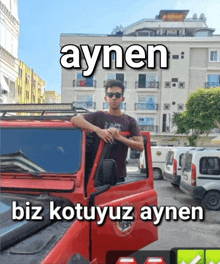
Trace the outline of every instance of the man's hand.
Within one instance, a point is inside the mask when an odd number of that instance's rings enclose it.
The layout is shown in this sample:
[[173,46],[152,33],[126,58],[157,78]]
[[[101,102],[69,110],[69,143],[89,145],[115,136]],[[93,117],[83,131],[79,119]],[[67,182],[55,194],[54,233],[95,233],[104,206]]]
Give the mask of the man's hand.
[[117,128],[113,127],[109,128],[108,130],[112,135],[114,138],[115,139],[117,140],[119,137],[119,130]]
[[114,141],[114,137],[111,132],[107,129],[98,129],[96,132],[97,135],[107,143],[113,143]]

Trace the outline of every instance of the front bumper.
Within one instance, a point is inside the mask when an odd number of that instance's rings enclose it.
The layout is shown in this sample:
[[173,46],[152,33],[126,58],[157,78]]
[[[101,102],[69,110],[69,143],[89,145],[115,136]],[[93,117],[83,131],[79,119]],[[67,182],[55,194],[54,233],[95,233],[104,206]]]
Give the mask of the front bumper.
[[164,172],[164,175],[163,175],[166,180],[167,180],[173,184],[179,186],[181,177],[180,175],[176,175],[170,174],[166,172]]
[[201,199],[199,200],[203,199],[204,195],[206,191],[205,188],[204,188],[200,186],[193,186],[189,184],[182,181],[180,181],[180,185],[179,186],[182,191],[188,195],[194,198],[195,199]]

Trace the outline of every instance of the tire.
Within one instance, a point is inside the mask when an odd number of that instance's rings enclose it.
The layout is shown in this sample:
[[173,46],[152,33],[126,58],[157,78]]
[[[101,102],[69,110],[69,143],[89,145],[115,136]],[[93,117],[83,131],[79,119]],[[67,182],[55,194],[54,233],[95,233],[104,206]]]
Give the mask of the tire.
[[153,172],[154,180],[161,180],[162,178],[162,174],[160,169],[153,169]]
[[210,191],[206,193],[202,201],[203,204],[207,209],[212,210],[219,210],[220,208],[220,193],[217,191]]
[[172,186],[176,188],[180,187],[176,184],[171,183]]

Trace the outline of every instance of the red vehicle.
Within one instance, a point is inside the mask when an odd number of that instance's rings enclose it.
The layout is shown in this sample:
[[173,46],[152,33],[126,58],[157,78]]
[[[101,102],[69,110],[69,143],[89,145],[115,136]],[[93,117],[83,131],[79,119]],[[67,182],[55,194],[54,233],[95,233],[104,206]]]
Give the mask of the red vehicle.
[[[30,263],[53,264],[92,263],[105,263],[107,251],[136,251],[158,239],[158,231],[151,221],[144,221],[140,219],[140,209],[144,206],[157,206],[157,194],[154,187],[150,145],[150,132],[141,132],[145,139],[145,148],[147,169],[146,176],[126,177],[126,181],[122,183],[117,183],[116,165],[113,160],[108,159],[110,145],[101,140],[92,167],[88,168],[88,160],[86,141],[88,132],[73,126],[70,120],[72,114],[83,113],[86,109],[77,109],[72,104],[40,105],[1,105],[1,197],[0,204],[1,211],[0,232],[1,246],[0,263]],[[91,221],[83,219],[95,208],[123,207],[130,206],[134,208],[132,221],[117,220],[113,222],[108,213],[102,224],[98,224],[100,218]],[[77,204],[82,206],[81,214],[76,217],[76,208]],[[129,135],[129,132],[122,132],[121,135]],[[113,264],[119,258],[113,259]],[[51,205],[54,210],[51,214]]]

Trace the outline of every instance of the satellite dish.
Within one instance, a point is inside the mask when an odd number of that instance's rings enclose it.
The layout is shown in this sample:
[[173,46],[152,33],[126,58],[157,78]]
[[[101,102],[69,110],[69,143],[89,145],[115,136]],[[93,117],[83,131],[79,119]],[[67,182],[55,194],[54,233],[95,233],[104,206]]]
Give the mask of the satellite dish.
[[205,16],[204,13],[201,13],[200,17],[198,17],[202,20],[204,20]]
[[195,12],[192,17],[195,21],[197,18],[197,14]]

